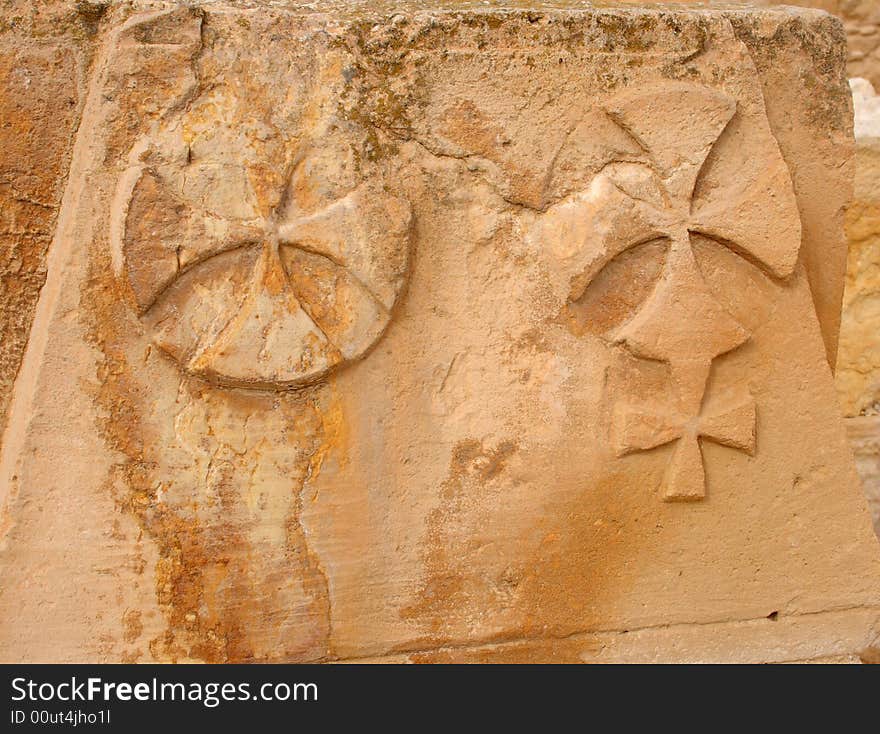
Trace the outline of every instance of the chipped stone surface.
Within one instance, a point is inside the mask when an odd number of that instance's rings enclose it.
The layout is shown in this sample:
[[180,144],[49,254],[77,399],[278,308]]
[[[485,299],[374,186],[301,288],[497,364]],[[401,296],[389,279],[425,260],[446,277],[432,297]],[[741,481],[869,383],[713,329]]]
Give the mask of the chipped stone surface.
[[317,10],[293,3],[128,3],[111,6],[103,17],[45,284],[14,396],[1,459],[0,659],[33,661],[600,660],[852,661],[874,637],[880,612],[880,555],[846,442],[828,362],[835,356],[845,260],[842,213],[848,197],[852,126],[840,26],[828,16],[791,10],[627,9],[560,3],[542,7],[338,2]]
[[[666,0],[666,3],[700,4],[714,6],[747,6],[770,7],[783,5],[800,7],[824,11],[835,15],[841,19],[844,25],[847,37],[847,65],[849,76],[854,77],[866,78],[876,85],[880,85],[880,4],[875,0],[786,0],[782,2],[775,0]],[[640,0],[621,0],[626,3],[640,4]]]
[[[874,84],[880,84],[880,5],[874,0],[787,0],[784,4],[821,10],[834,14],[843,20],[848,42],[847,55],[847,68],[850,76],[866,78]],[[782,4],[772,0],[747,0],[756,5],[769,5]]]
[[828,10],[837,14],[843,18],[846,27],[848,40],[848,67],[850,76],[868,78],[874,85],[880,85],[880,6],[873,0],[825,0]]
[[[39,293],[46,276],[46,255],[53,233],[81,108],[82,89],[89,42],[84,28],[57,4],[46,3],[45,16],[36,17],[30,3],[14,5],[3,5],[0,26],[0,344],[0,426],[4,425],[13,383],[22,358]],[[59,16],[68,17],[69,25],[56,25]]]

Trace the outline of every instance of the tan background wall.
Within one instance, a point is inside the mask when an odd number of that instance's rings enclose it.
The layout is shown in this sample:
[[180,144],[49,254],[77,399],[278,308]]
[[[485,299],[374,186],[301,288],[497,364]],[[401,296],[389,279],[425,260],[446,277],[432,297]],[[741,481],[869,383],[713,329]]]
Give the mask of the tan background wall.
[[858,469],[871,504],[876,528],[880,531],[880,100],[867,80],[856,79],[851,82],[854,93],[856,147],[854,199],[847,213],[847,230],[849,242],[849,253],[837,374],[837,384]]

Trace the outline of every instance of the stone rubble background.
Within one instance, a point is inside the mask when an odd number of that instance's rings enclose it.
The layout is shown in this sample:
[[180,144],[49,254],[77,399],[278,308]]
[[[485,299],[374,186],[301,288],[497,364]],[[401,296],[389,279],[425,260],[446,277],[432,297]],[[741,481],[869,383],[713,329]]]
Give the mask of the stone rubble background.
[[847,215],[847,230],[849,250],[836,380],[859,473],[870,504],[876,530],[880,533],[880,204],[880,101],[870,81],[858,77],[851,80],[855,114],[856,156],[854,199]]

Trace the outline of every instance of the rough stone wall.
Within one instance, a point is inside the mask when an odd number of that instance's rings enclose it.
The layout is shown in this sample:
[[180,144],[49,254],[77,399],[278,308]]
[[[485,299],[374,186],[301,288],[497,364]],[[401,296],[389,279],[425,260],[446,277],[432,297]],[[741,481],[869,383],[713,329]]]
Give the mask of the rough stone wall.
[[4,0],[0,6],[0,345],[0,429],[4,425],[12,387],[22,359],[38,297],[46,277],[46,260],[66,179],[74,136],[79,122],[84,85],[95,31],[103,6],[69,0],[54,0],[36,3],[25,0]]
[[854,199],[847,213],[847,228],[849,252],[836,380],[858,468],[873,511],[875,527],[880,533],[880,100],[869,81],[855,78],[851,83],[854,98],[856,147],[854,189]]
[[876,85],[880,85],[880,4],[875,0],[824,0],[812,0],[816,6],[837,14],[843,19],[847,31],[849,50],[849,76],[866,78]]

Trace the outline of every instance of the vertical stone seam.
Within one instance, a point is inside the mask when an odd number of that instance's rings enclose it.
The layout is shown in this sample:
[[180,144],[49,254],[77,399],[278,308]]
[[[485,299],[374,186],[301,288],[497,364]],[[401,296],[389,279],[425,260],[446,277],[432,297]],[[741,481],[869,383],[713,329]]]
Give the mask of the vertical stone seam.
[[102,91],[107,80],[109,62],[121,34],[128,24],[124,21],[110,27],[93,58],[86,94],[77,128],[66,181],[55,225],[55,231],[46,257],[46,279],[40,291],[23,357],[20,362],[9,401],[0,449],[0,549],[4,548],[12,522],[10,515],[12,501],[17,496],[18,474],[29,426],[33,419],[35,399],[39,381],[39,369],[47,348],[49,326],[56,312],[63,289],[62,281],[76,246],[75,228],[84,188],[76,185],[83,181],[92,159],[93,135],[100,113]]
[[[90,73],[91,59],[91,53],[84,52],[85,58],[76,52],[83,48],[62,37],[57,41],[53,40],[49,41],[41,40],[37,43],[38,47],[65,47],[69,49],[75,54],[77,70],[77,104],[79,108],[73,128],[68,136],[65,153],[72,153],[82,120],[82,114],[84,106],[82,102],[81,91],[86,89]],[[12,397],[24,362],[24,358],[33,325],[33,320],[28,329],[28,337],[25,343],[25,348],[16,366],[8,401],[5,406],[0,405],[0,449],[2,449],[6,429],[9,423],[12,410]],[[49,222],[49,226],[54,238],[63,204],[63,197]],[[72,156],[69,164],[60,177],[66,190],[69,179]],[[48,279],[48,272],[47,277],[38,289],[37,300],[34,306],[34,317],[44,287]],[[2,487],[0,487],[0,500],[3,500]],[[2,519],[0,519],[0,531],[2,531]],[[0,512],[3,506],[0,501]]]

